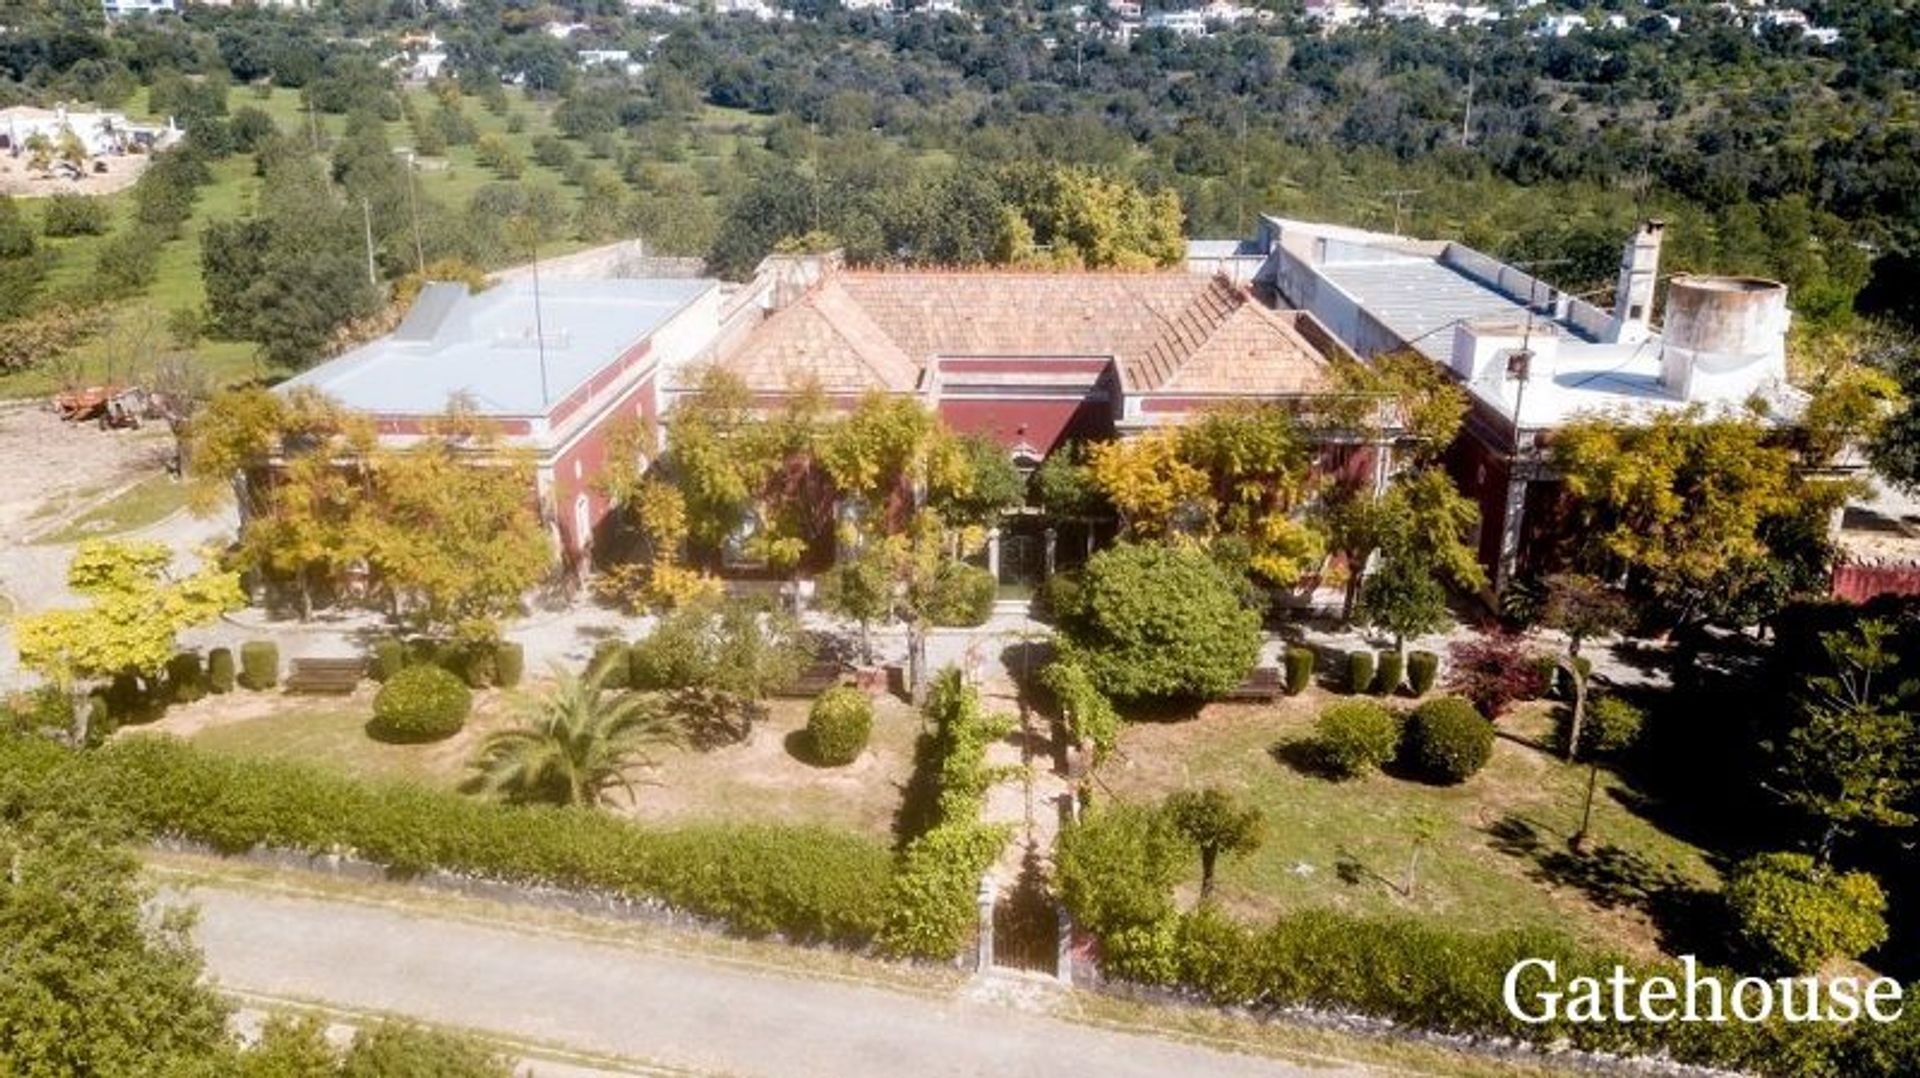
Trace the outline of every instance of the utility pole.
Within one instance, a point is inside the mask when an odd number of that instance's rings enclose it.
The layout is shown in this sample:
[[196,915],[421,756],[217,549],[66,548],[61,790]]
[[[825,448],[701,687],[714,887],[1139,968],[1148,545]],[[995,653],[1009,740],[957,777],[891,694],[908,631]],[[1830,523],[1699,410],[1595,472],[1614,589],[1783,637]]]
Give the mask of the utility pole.
[[1392,233],[1397,236],[1401,234],[1402,213],[1405,201],[1417,196],[1423,193],[1422,189],[1399,189],[1382,192],[1384,196],[1392,199],[1394,203],[1394,211]]
[[363,196],[362,201],[368,279],[370,285],[377,287],[378,283],[371,226],[370,201]]
[[531,255],[531,277],[533,288],[536,344],[543,410],[550,404],[550,396],[546,360],[538,258],[538,235],[537,226],[528,221],[528,239]]
[[1466,90],[1466,99],[1461,130],[1460,145],[1464,148],[1470,144],[1472,112],[1475,87],[1476,67],[1470,66]]

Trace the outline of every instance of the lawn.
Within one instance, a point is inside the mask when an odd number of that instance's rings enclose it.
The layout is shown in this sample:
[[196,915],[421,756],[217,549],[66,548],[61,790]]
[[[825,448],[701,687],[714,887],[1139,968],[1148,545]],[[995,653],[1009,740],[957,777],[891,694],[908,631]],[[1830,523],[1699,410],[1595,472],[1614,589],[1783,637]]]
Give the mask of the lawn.
[[147,527],[165,519],[185,507],[187,495],[186,485],[165,474],[157,474],[142,480],[132,486],[101,499],[57,529],[33,538],[34,543],[44,545],[76,543],[86,539],[117,535]]
[[[1461,786],[1437,787],[1383,774],[1335,783],[1299,762],[1316,712],[1330,697],[1317,691],[1270,706],[1214,705],[1189,722],[1132,724],[1124,732],[1117,752],[1096,774],[1096,795],[1131,802],[1159,800],[1172,790],[1220,785],[1262,810],[1265,840],[1255,853],[1220,865],[1217,893],[1229,909],[1252,918],[1305,907],[1330,907],[1362,915],[1411,915],[1461,928],[1556,927],[1587,940],[1651,956],[1659,951],[1659,928],[1648,911],[1665,900],[1717,886],[1717,877],[1702,852],[1658,830],[1624,806],[1618,780],[1603,770],[1594,831],[1603,849],[1587,859],[1568,854],[1566,840],[1577,829],[1587,772],[1531,745],[1545,740],[1552,722],[1543,704],[1506,719],[1490,765]],[[1422,820],[1431,820],[1438,831],[1421,853],[1411,897],[1404,890]],[[1187,897],[1198,888],[1197,858]]]
[[[816,823],[890,838],[902,790],[911,773],[913,746],[922,725],[915,711],[889,697],[878,701],[870,751],[841,769],[816,767],[796,755],[797,737],[803,736],[808,701],[772,701],[769,715],[746,742],[715,749],[672,748],[660,753],[657,769],[636,775],[637,797],[621,810],[648,821],[728,819],[784,823]],[[405,779],[444,789],[456,789],[468,774],[467,765],[487,734],[513,722],[513,693],[476,693],[475,712],[459,736],[430,745],[387,745],[365,734],[374,686],[365,685],[351,697],[297,697],[239,692],[171,709],[162,721],[144,729],[181,734],[208,751],[239,756],[305,762],[365,779]]]

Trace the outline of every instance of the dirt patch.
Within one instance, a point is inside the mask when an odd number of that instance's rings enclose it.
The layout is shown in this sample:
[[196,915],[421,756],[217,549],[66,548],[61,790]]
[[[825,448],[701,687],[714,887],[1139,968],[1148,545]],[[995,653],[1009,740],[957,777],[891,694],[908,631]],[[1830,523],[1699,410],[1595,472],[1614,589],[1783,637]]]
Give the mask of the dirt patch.
[[[108,155],[92,159],[87,164],[87,171],[76,179],[56,178],[31,170],[25,157],[0,156],[0,194],[32,198],[71,193],[94,196],[111,194],[131,187],[150,162],[151,154],[128,154],[119,156]],[[92,171],[96,164],[103,166],[103,171]]]
[[37,404],[0,405],[0,459],[8,463],[0,472],[0,542],[16,544],[32,533],[46,530],[94,501],[160,471],[172,449],[171,435],[162,430],[102,431],[91,425],[67,423]]

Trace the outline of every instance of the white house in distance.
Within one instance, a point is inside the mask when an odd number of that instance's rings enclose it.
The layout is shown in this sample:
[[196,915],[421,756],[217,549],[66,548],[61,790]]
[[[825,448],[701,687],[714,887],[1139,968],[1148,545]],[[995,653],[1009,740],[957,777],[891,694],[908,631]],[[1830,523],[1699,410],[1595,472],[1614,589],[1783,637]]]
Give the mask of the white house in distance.
[[45,139],[55,147],[69,134],[78,139],[89,158],[166,148],[182,134],[171,120],[164,126],[135,124],[118,112],[90,111],[71,111],[63,104],[51,109],[23,106],[0,109],[0,153],[17,158],[28,152],[29,143],[37,137]]
[[102,10],[108,19],[132,16],[143,16],[158,13],[177,13],[180,9],[180,0],[102,0]]

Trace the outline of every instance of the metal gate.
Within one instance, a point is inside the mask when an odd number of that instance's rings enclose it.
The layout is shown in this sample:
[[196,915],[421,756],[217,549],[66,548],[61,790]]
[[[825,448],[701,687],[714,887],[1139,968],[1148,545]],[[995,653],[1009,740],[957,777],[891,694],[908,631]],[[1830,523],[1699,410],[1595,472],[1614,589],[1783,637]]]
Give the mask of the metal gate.
[[1059,953],[1059,913],[1038,872],[1030,866],[1013,889],[999,897],[993,909],[993,964],[999,967],[1031,971],[1052,975],[1056,973]]

